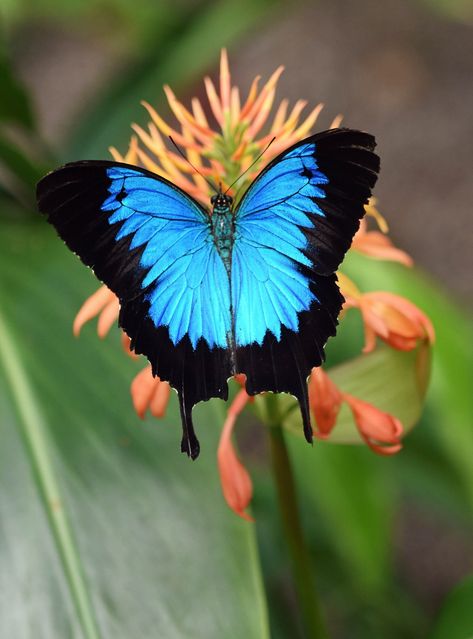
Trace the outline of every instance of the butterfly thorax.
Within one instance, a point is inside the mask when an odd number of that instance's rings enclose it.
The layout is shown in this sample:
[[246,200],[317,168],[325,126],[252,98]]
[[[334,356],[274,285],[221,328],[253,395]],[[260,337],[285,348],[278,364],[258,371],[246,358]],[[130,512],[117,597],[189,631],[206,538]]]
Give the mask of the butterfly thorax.
[[232,210],[232,198],[221,193],[211,198],[211,202],[213,206],[212,217],[212,231],[216,247],[228,271],[230,270],[231,262],[231,252],[233,244],[234,234],[234,222]]

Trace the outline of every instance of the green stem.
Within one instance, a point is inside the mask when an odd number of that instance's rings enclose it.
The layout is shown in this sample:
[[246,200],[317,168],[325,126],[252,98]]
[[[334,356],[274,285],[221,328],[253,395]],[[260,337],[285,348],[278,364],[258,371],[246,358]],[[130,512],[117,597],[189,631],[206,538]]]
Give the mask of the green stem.
[[315,588],[311,556],[305,541],[301,524],[294,477],[279,414],[277,396],[268,394],[266,401],[267,416],[269,420],[270,446],[273,473],[277,488],[278,499],[284,533],[291,558],[293,575],[301,614],[306,633],[307,639],[328,639],[328,635],[322,615]]

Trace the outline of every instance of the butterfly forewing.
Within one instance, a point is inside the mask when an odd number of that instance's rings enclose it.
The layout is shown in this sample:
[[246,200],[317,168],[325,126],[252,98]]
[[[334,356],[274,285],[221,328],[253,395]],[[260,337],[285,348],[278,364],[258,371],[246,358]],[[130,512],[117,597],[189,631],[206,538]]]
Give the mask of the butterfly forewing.
[[227,398],[227,379],[231,374],[227,344],[231,325],[229,280],[224,266],[214,244],[208,213],[196,202],[176,186],[157,176],[136,167],[109,162],[80,162],[67,165],[46,176],[39,184],[37,191],[39,210],[45,214],[69,247],[73,250],[120,299],[120,324],[130,337],[134,350],[147,356],[152,365],[154,374],[167,381],[178,391],[184,432],[182,449],[194,458],[198,455],[199,447],[191,422],[191,409],[197,402],[214,397]]
[[244,195],[235,214],[235,237],[232,260],[232,305],[234,312],[237,369],[247,376],[247,392],[254,394],[269,390],[294,394],[300,404],[306,438],[311,442],[312,436],[307,391],[307,378],[312,368],[323,363],[326,339],[335,334],[338,316],[343,302],[334,273],[349,247],[377,178],[379,159],[373,152],[375,142],[373,137],[365,133],[344,129],[334,129],[305,139],[276,157],[262,172]]

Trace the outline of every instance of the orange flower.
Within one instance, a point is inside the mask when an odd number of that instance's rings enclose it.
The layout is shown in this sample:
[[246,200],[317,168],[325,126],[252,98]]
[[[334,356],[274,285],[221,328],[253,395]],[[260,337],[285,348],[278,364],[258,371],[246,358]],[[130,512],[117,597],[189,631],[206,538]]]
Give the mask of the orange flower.
[[252,496],[252,484],[251,479],[247,471],[237,456],[231,440],[231,435],[237,418],[248,402],[251,399],[243,388],[238,393],[229,408],[222,431],[217,456],[221,482],[223,493],[228,505],[236,514],[249,521],[254,521],[245,511],[251,500]]
[[364,323],[365,341],[363,352],[370,352],[375,348],[377,336],[397,350],[409,351],[415,349],[418,339],[427,339],[429,343],[433,343],[435,336],[433,327],[428,317],[407,299],[392,293],[381,291],[365,293],[360,293],[353,283],[343,276],[341,283],[341,288],[346,300],[345,308],[357,308],[361,311]]
[[400,439],[403,432],[403,428],[401,422],[393,416],[380,410],[371,404],[341,391],[322,368],[317,368],[312,371],[309,383],[309,392],[310,404],[316,423],[317,429],[314,434],[318,439],[327,439],[335,425],[342,403],[346,402],[351,410],[358,430],[363,440],[374,452],[384,455],[396,454],[402,447]]

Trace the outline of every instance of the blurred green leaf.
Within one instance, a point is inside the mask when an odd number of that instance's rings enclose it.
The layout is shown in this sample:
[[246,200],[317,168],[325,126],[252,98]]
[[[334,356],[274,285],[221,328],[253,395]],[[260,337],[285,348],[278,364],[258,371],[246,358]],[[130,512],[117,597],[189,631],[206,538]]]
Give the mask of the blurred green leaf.
[[422,0],[422,3],[437,12],[454,19],[467,22],[473,22],[473,5],[471,0]]
[[[35,192],[35,186],[39,179],[47,172],[50,167],[43,161],[39,162],[27,153],[18,145],[5,136],[0,131],[0,169],[2,169],[0,177],[0,186],[3,191],[8,194],[19,204],[23,207],[22,215],[26,212],[30,213],[36,209]],[[0,207],[0,216],[6,216],[12,213],[12,206]]]
[[468,578],[455,588],[448,596],[442,607],[439,617],[427,639],[473,639],[473,576]]
[[226,506],[220,492],[215,455],[222,411],[219,402],[205,403],[196,410],[196,424],[203,444],[201,458],[193,464],[179,452],[180,426],[176,402],[172,400],[166,420],[139,422],[132,409],[127,386],[139,365],[122,354],[117,330],[112,344],[99,342],[91,325],[78,342],[71,335],[71,316],[96,282],[48,228],[23,224],[15,227],[3,225],[0,236],[0,405],[2,445],[0,449],[0,546],[2,569],[0,580],[0,637],[55,637],[81,639],[180,638],[268,637],[266,611],[253,526],[237,518]]
[[107,150],[110,145],[117,146],[123,151],[127,148],[130,137],[130,122],[145,124],[149,118],[147,113],[140,105],[140,101],[145,100],[158,107],[164,104],[163,84],[169,84],[177,92],[198,78],[213,64],[217,63],[219,50],[232,44],[235,40],[268,15],[268,11],[278,6],[278,0],[224,0],[218,3],[206,2],[178,17],[174,23],[170,22],[168,32],[162,34],[153,51],[149,53],[147,59],[118,81],[76,128],[67,152],[67,158],[98,158],[108,154]]
[[34,190],[35,184],[45,172],[46,167],[37,163],[33,160],[16,144],[11,141],[0,133],[0,164],[3,164],[18,181],[31,190]]
[[[300,491],[306,511],[312,513],[311,517],[306,516],[307,524],[310,528],[321,527],[326,531],[330,544],[337,552],[344,568],[345,575],[349,577],[355,592],[374,595],[389,583],[391,564],[392,527],[396,503],[396,494],[386,476],[381,473],[380,462],[387,464],[390,460],[376,458],[370,450],[335,446],[322,442],[316,442],[312,448],[299,438],[287,438],[289,444]],[[318,551],[314,548],[315,557]]]
[[35,120],[29,98],[26,91],[19,80],[16,77],[7,58],[4,54],[0,45],[0,86],[1,90],[0,107],[0,123],[12,123],[21,125],[30,130],[33,130],[35,126]]

